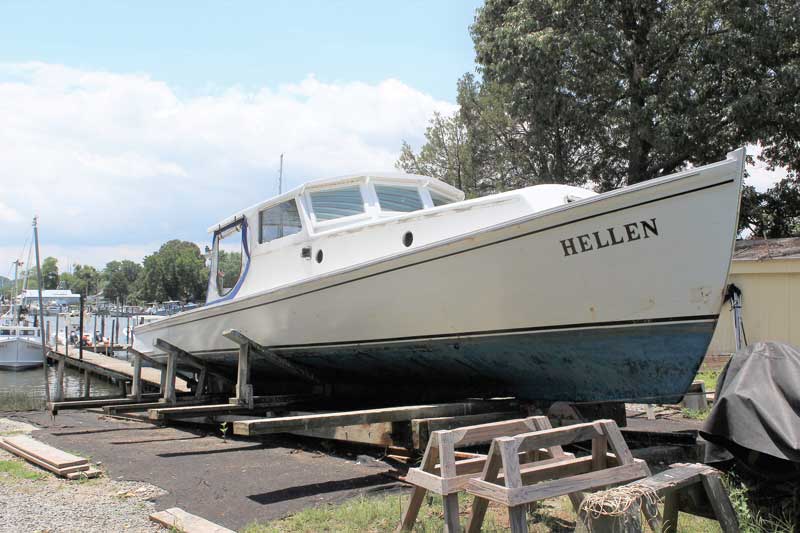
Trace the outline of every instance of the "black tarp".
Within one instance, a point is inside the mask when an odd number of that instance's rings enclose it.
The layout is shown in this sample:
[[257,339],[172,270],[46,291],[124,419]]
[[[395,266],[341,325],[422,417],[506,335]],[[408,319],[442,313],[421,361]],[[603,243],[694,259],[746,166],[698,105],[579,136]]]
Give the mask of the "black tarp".
[[760,342],[736,352],[720,376],[717,385],[717,399],[700,433],[702,437],[711,443],[706,449],[706,462],[711,463],[729,460],[733,457],[745,462],[752,462],[754,452],[765,454],[770,462],[774,459],[800,463],[800,350],[792,346],[777,342]]

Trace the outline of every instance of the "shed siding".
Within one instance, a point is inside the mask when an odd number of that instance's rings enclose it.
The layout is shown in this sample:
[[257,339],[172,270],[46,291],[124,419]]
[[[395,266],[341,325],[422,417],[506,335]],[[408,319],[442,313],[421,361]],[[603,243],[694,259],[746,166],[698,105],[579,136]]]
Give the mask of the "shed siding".
[[[748,342],[775,340],[800,346],[800,266],[800,258],[761,260],[733,260],[729,282],[736,284],[742,291],[742,307],[744,327]],[[707,354],[713,355],[732,353],[735,349],[730,305],[725,303]]]

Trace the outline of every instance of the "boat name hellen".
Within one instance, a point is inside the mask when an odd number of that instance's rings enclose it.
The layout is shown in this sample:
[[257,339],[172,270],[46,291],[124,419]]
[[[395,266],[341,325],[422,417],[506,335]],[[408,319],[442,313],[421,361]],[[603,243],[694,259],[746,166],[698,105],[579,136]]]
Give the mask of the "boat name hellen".
[[581,253],[604,248],[642,239],[647,239],[653,236],[658,236],[656,218],[624,224],[620,227],[613,227],[580,235],[560,241],[565,257]]

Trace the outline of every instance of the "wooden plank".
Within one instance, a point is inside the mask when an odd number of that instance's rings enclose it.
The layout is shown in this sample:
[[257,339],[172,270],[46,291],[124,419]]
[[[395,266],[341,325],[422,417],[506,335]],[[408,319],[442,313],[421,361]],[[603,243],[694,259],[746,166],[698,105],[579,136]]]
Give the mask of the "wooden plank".
[[136,351],[134,354],[133,376],[132,389],[131,394],[135,399],[140,400],[142,392],[141,373],[142,354]]
[[404,442],[398,442],[393,438],[394,426],[395,423],[389,422],[379,422],[377,423],[345,426],[325,427],[311,430],[295,431],[291,432],[292,435],[296,435],[350,442],[355,442],[375,445],[384,447],[389,446],[406,446],[410,443]]
[[463,403],[420,405],[309,415],[269,418],[238,422],[234,423],[234,434],[246,436],[314,429],[322,427],[340,425],[353,425],[380,422],[393,422],[421,418],[459,415],[492,410],[495,406],[494,402],[467,402]]
[[607,467],[606,461],[608,444],[607,437],[601,436],[592,440],[592,470],[601,470]]
[[[165,404],[159,401],[154,402],[149,402],[138,403],[134,402],[129,404],[112,405],[104,406],[103,411],[108,414],[114,414],[119,411],[141,411],[159,407],[163,408]],[[207,401],[202,399],[200,400],[194,398],[190,400],[180,400],[176,402],[175,406],[182,406],[197,405],[205,403]]]
[[589,490],[598,487],[622,483],[635,480],[646,476],[641,463],[637,463],[630,465],[625,465],[554,480],[514,489],[508,489],[486,481],[482,479],[471,479],[467,486],[467,492],[476,496],[509,506],[515,506],[534,501],[568,494],[574,492]]
[[102,471],[98,469],[91,467],[87,470],[76,472],[68,473],[65,477],[70,480],[89,479],[99,477],[102,473]]
[[[177,364],[177,353],[170,351],[167,355],[167,369],[161,372],[165,377],[162,401],[173,405],[176,401],[176,393],[175,388]],[[157,338],[157,342],[161,340]]]
[[[500,469],[502,465],[502,461],[498,446],[494,440],[491,445],[481,477],[482,482],[494,485],[497,480]],[[481,529],[489,503],[488,499],[476,496],[473,500],[470,516],[467,526],[467,533],[480,533]]]
[[[412,529],[427,491],[424,487],[419,486],[415,486],[410,497],[408,505],[404,508],[400,523],[396,531],[408,531]],[[426,472],[432,471],[438,459],[438,443],[431,439],[427,446],[420,465],[419,470]]]
[[88,463],[87,459],[79,457],[63,451],[27,436],[23,435],[4,437],[5,443],[13,447],[48,463],[56,468],[61,469]]
[[417,468],[411,468],[406,475],[406,482],[417,486],[422,487],[426,490],[442,495],[446,494],[444,485],[444,481],[440,476],[429,473]]
[[701,475],[702,483],[718,521],[724,533],[739,533],[739,525],[738,520],[727,493],[721,482],[720,474],[717,470],[713,472],[706,472]]
[[88,409],[108,406],[136,404],[137,402],[136,398],[114,398],[110,399],[71,400],[59,402],[51,402],[47,403],[47,408],[54,416],[59,410],[80,409]]
[[601,426],[610,446],[612,451],[620,458],[620,464],[633,464],[633,456],[616,423],[612,420],[601,420],[596,422]]
[[492,423],[487,423],[459,428],[452,431],[454,443],[458,447],[467,447],[479,444],[489,443],[492,439],[499,437],[512,436],[522,433],[527,433],[537,430],[532,416],[528,418],[500,421]]
[[24,459],[44,469],[63,477],[67,474],[87,470],[91,467],[87,464],[60,469],[50,464],[24,452],[12,446],[0,439],[0,446],[7,451]]
[[150,520],[173,530],[184,533],[234,533],[236,532],[218,525],[203,518],[189,513],[177,507],[173,507],[150,515]]
[[508,500],[511,506],[568,494],[572,492],[590,490],[600,487],[624,483],[645,477],[649,474],[644,463],[636,463],[606,469],[540,483],[515,489],[509,489]]
[[414,419],[411,420],[412,440],[413,447],[418,450],[423,450],[426,446],[432,432],[439,430],[459,429],[465,426],[469,427],[475,425],[499,421],[504,421],[517,418],[519,416],[519,412],[515,410],[513,411],[491,412],[471,415]]
[[556,445],[564,445],[576,442],[587,441],[596,437],[603,435],[600,424],[596,423],[580,424],[518,435],[513,438],[517,441],[519,451],[530,451],[539,448],[544,448]]

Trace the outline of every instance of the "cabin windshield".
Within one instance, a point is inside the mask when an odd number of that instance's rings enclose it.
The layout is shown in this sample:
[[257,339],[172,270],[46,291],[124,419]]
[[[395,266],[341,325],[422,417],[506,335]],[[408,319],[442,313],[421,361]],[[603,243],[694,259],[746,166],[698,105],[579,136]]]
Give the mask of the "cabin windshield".
[[375,189],[379,204],[382,211],[399,212],[409,212],[423,209],[423,204],[419,189],[415,186],[406,186],[382,184],[376,184]]
[[244,253],[242,236],[243,224],[240,222],[218,233],[215,242],[215,251],[216,283],[219,296],[225,296],[235,287],[242,274]]

